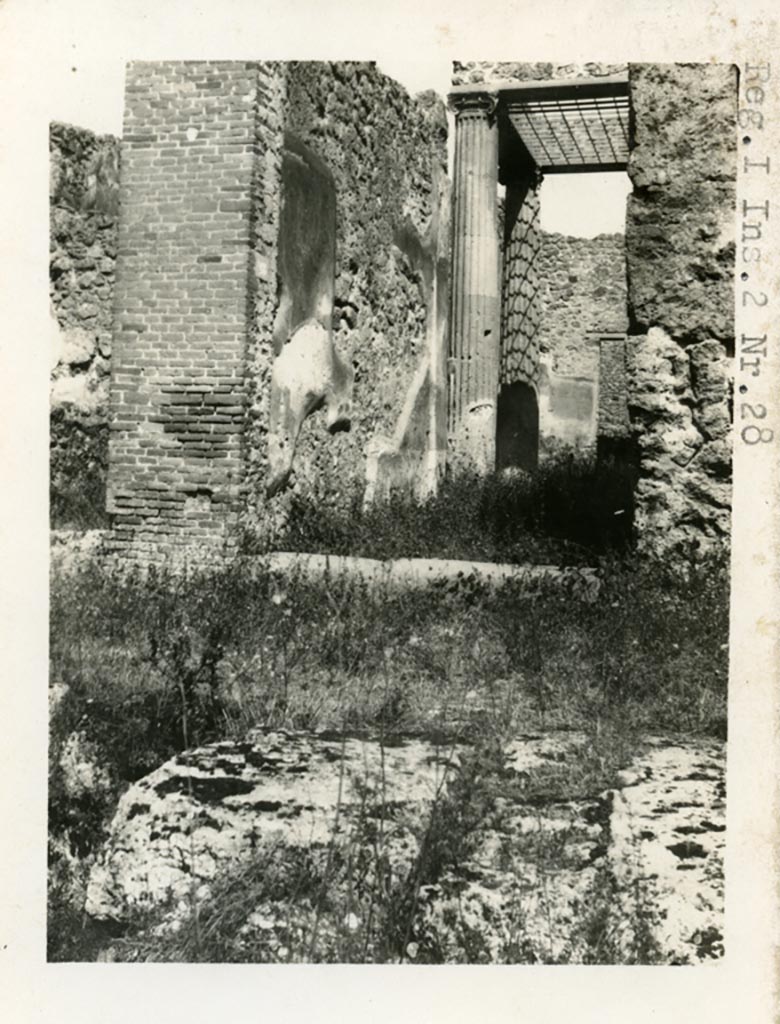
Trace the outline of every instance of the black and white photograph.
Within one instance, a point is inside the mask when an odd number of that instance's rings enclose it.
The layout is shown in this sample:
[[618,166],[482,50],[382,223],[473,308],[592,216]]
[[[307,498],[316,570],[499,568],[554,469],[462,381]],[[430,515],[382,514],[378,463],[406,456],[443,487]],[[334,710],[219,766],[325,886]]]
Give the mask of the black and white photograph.
[[[727,656],[737,68],[727,65],[455,63],[448,102],[431,90],[414,96],[372,62],[159,61],[128,64],[121,138],[55,122],[51,127],[52,521],[49,953],[55,959],[470,963],[691,963],[722,956]],[[562,230],[545,230],[546,203],[563,205]]]
[[[776,900],[743,870],[752,845],[763,866],[778,826],[760,815],[776,793],[776,709],[771,697],[779,619],[766,604],[777,581],[777,423],[776,276],[771,260],[778,63],[770,37],[706,52],[614,38],[600,46],[596,23],[578,47],[521,41],[522,3],[496,52],[438,20],[439,52],[348,45],[326,60],[306,46],[223,45],[111,45],[99,90],[72,42],[70,86],[38,103],[39,145],[46,130],[47,265],[36,266],[46,339],[33,338],[49,398],[35,401],[48,451],[45,586],[39,596],[47,677],[29,683],[48,695],[38,728],[45,750],[44,854],[36,855],[42,927],[38,958],[49,970],[122,971],[127,983],[146,965],[395,966],[392,988],[435,967],[476,967],[553,968],[548,987],[574,967],[674,968],[673,977],[704,990],[728,969],[769,998],[764,958],[738,970],[746,927],[776,923]],[[713,8],[719,26],[739,25],[726,6]],[[756,777],[744,776],[755,743]]]

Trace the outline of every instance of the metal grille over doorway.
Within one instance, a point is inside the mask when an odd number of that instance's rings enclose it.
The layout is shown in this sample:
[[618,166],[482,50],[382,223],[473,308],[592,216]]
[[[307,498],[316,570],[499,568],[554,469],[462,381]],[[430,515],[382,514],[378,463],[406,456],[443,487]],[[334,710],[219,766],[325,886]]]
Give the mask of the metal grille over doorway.
[[[576,79],[566,81],[517,83],[493,86],[490,91],[496,98],[501,125],[502,149],[520,144],[543,174],[595,171],[624,170],[627,166],[629,146],[629,108],[627,75],[616,75],[600,78]],[[451,95],[467,91],[470,87],[456,87]]]

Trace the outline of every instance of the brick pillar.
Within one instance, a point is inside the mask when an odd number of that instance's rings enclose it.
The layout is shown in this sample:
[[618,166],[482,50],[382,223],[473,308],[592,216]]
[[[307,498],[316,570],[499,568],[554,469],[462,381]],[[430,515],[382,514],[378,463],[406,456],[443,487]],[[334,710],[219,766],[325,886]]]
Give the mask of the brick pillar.
[[257,159],[256,114],[259,66],[255,63],[231,62],[144,62],[128,65],[120,185],[120,213],[110,400],[110,429],[107,501],[113,524],[111,545],[117,553],[145,560],[163,557],[177,548],[218,547],[237,514],[242,471],[245,372],[251,299],[252,211]]
[[474,92],[452,98],[456,111],[452,295],[452,324],[450,346],[448,428],[453,459],[484,473],[495,467],[496,406],[499,377],[500,349],[500,322],[499,240],[497,214],[498,131],[494,115],[495,99],[486,93]]

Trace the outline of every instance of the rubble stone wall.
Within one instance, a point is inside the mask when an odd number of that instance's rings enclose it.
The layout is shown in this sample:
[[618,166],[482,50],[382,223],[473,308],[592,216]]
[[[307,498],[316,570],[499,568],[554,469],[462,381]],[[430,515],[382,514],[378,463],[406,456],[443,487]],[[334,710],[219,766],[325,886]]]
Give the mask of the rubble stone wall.
[[705,547],[727,540],[730,526],[731,474],[730,388],[734,342],[733,303],[737,70],[727,65],[642,65],[630,66],[630,90],[635,139],[628,169],[634,187],[628,206],[626,243],[628,264],[630,332],[628,351],[629,409],[639,454],[636,523],[642,545],[658,550],[690,546]]
[[50,125],[50,229],[51,367],[50,468],[52,521],[58,525],[98,526],[105,499],[105,478],[107,458],[107,412],[112,330],[112,312],[117,240],[118,140],[58,122]]
[[292,488],[265,501],[267,414],[265,401],[272,362],[272,317],[267,307],[256,318],[254,404],[258,413],[253,423],[248,485],[247,525],[267,535],[283,531],[291,502],[297,497],[316,501],[319,505],[338,504],[365,486],[367,444],[377,436],[391,436],[420,363],[426,356],[426,313],[419,275],[392,241],[397,227],[407,216],[421,236],[429,223],[437,197],[432,184],[434,164],[446,174],[446,118],[443,103],[431,93],[414,98],[370,63],[291,62],[285,66],[284,128],[322,161],[334,179],[336,195],[336,251],[333,337],[337,354],[351,361],[355,372],[351,430],[331,437],[326,431],[324,413],[316,413],[305,420],[296,452]]
[[628,410],[628,383],[626,359],[627,345],[625,334],[621,334],[610,337],[601,336],[599,343],[599,369],[598,373],[599,393],[598,434],[599,442],[608,442],[604,446],[605,453],[611,446],[613,451],[616,443],[628,443],[631,433],[631,428]]
[[576,238],[554,233],[542,233],[536,266],[541,308],[539,345],[542,356],[546,356],[551,369],[560,374],[577,377],[593,377],[594,358],[592,332],[626,333],[627,328],[627,304],[624,236],[619,234],[600,235],[594,238]]
[[[535,387],[539,396],[539,453],[544,457],[567,447],[594,449],[603,424],[605,431],[627,430],[625,375],[619,373],[624,349],[615,342],[602,345],[601,334],[626,334],[627,322],[625,247],[623,235],[602,235],[588,240],[538,230],[539,194],[530,192],[536,216],[522,215],[532,206],[527,197],[507,234],[504,252],[502,334],[502,384],[512,384],[520,380]],[[607,377],[603,404],[600,383],[602,369]],[[623,392],[615,391],[622,381]]]
[[[621,405],[624,413],[621,421],[625,430],[627,423],[627,397],[625,391],[618,393],[614,385],[620,380],[619,367],[611,365],[624,357],[619,342],[604,342],[603,334],[625,334],[627,327],[626,267],[624,238],[621,234],[601,235],[591,239],[543,233],[535,271],[539,284],[540,325],[539,338],[540,446],[543,454],[554,454],[562,447],[596,451],[597,438],[620,418]],[[602,372],[606,377],[602,389]]]
[[454,61],[453,67],[452,85],[465,85],[496,81],[539,81],[607,76],[625,73],[628,66],[624,63],[606,63],[560,64],[548,62]]

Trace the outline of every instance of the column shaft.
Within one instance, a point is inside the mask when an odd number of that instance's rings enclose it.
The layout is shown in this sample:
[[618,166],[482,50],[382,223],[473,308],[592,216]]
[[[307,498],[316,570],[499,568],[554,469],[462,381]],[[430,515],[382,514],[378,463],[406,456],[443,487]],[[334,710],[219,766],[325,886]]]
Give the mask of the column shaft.
[[448,423],[451,450],[456,462],[464,461],[480,472],[489,472],[495,467],[495,414],[498,389],[500,357],[500,304],[499,243],[497,217],[498,130],[493,113],[494,101],[486,94],[476,94],[458,97],[455,149],[452,302],[452,324],[450,345]]

